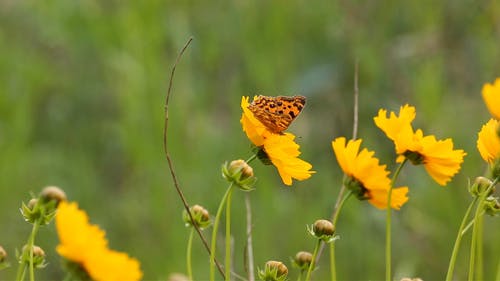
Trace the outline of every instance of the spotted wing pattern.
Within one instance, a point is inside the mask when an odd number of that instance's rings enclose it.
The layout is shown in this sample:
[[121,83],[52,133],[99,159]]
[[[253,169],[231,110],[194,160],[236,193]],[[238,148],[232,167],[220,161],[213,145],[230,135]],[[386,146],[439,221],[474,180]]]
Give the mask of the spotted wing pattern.
[[258,95],[248,107],[255,117],[257,119],[267,127],[271,132],[280,134],[287,129],[294,119],[298,116],[305,105],[306,99],[304,96],[292,96],[294,97],[282,96],[273,97]]

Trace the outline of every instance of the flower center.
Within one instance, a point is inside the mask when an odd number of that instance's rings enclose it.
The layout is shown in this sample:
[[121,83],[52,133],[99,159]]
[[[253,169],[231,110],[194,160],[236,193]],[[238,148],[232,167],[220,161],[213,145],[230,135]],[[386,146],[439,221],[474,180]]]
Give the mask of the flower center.
[[346,187],[347,188],[352,191],[355,196],[360,200],[366,200],[370,198],[369,192],[368,191],[363,185],[360,181],[353,177],[349,176],[345,179],[344,183]]
[[412,164],[417,165],[424,164],[424,160],[425,160],[424,156],[420,154],[417,152],[407,150],[403,153],[404,157],[411,161]]

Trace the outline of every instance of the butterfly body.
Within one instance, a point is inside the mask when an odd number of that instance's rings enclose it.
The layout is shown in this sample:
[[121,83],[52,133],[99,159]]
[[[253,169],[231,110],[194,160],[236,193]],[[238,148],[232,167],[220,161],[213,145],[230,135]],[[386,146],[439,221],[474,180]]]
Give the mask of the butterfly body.
[[294,96],[290,97],[286,96],[281,96],[273,97],[258,95],[260,96],[255,97],[252,103],[248,107],[255,117],[273,133],[282,134],[282,131],[286,130],[292,122],[300,113],[305,105],[306,99],[304,96]]

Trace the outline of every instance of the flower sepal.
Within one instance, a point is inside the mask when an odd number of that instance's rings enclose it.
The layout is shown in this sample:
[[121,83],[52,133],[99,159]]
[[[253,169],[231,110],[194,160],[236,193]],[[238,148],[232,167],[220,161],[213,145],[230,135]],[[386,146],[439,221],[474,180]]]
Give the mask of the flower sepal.
[[57,202],[54,201],[44,202],[41,200],[33,198],[26,205],[23,201],[21,206],[20,211],[22,215],[26,221],[32,224],[39,220],[40,225],[46,225],[50,223],[54,217],[56,213],[56,208]]
[[222,176],[227,180],[237,185],[241,189],[245,191],[249,191],[253,190],[253,186],[257,180],[253,173],[253,169],[243,160],[239,159],[240,160],[235,160],[229,163],[225,162],[222,166]]

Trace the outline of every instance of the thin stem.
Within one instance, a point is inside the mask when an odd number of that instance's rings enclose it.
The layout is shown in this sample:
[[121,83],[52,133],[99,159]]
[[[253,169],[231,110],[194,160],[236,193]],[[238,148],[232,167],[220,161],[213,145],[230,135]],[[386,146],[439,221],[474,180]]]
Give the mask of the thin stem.
[[[215,261],[215,254],[217,233],[220,220],[220,217],[222,213],[222,210],[229,195],[230,194],[233,187],[232,181],[225,193],[219,205],[214,222],[212,234],[211,244],[210,251],[210,280],[213,281],[215,280],[215,267],[214,269]],[[224,272],[221,273],[225,276]]]
[[[352,138],[354,141],[357,137],[358,129],[359,103],[359,86],[358,88],[359,61],[357,58],[355,63],[354,82],[354,90],[353,95],[354,99],[353,106],[353,125]],[[336,217],[339,212],[339,206],[342,199],[346,190],[345,184],[342,184],[338,195],[336,200],[332,214],[332,218]],[[317,261],[319,262],[325,244],[322,244],[320,249],[318,255]],[[346,179],[344,174],[344,178],[342,182]]]
[[245,161],[247,164],[248,164],[253,161],[253,160],[257,158],[257,154],[253,154],[250,158]]
[[[194,38],[190,37],[178,55],[174,64],[171,71],[167,93],[166,95],[164,109],[165,107],[165,113],[163,135],[163,146],[165,155],[168,165],[174,184],[175,189],[178,194],[189,217],[192,222],[195,229],[209,255],[211,255],[210,248],[207,241],[198,225],[194,223],[194,219],[189,207],[189,205],[180,187],[173,165],[170,155],[168,151],[168,132],[169,110],[168,112],[169,105],[169,101],[172,90],[174,74],[175,74],[176,67],[180,60],[183,54]],[[218,261],[215,259],[214,261],[221,275],[224,277],[224,272]]]
[[228,194],[226,202],[226,221],[225,252],[225,280],[229,281],[231,278],[231,208],[232,188],[230,188],[229,194]]
[[500,261],[499,259],[497,266],[496,278],[493,280],[500,280]]
[[473,201],[470,204],[463,218],[460,226],[458,231],[454,246],[450,260],[447,273],[446,276],[446,281],[451,281],[453,277],[454,268],[459,249],[464,232],[465,225],[467,221],[471,211],[473,207],[477,201],[478,197],[474,197]]
[[35,243],[35,238],[37,233],[40,226],[40,220],[44,218],[45,214],[44,209],[42,206],[41,211],[40,219],[39,219],[35,220],[29,240],[28,244],[29,250],[30,248],[29,259],[29,265],[30,279],[31,281],[35,281],[34,270],[34,258],[33,251]]
[[16,277],[16,281],[19,281],[24,280],[26,265],[26,263],[25,262],[21,262],[18,268],[17,274]]
[[[337,280],[336,273],[336,268],[335,247],[335,241],[333,241],[330,245],[330,261],[331,279],[332,281]],[[350,190],[346,195],[347,196],[343,197],[339,204],[337,212],[335,212],[334,216],[332,219],[332,223],[334,227],[335,230],[336,228],[336,224],[341,210],[344,204],[347,200],[353,194]]]
[[301,281],[304,271],[305,270],[301,270],[298,276],[297,281]]
[[310,279],[311,273],[312,271],[315,266],[315,262],[317,254],[321,244],[322,244],[322,240],[321,239],[317,239],[317,241],[312,257],[311,262],[308,269],[306,276],[305,281],[309,281]]
[[479,201],[476,207],[474,218],[474,224],[472,234],[470,252],[469,269],[468,280],[471,281],[474,279],[475,273],[475,269],[476,255],[477,251],[476,248],[479,241],[478,236],[478,232],[480,232],[479,228],[481,225],[479,222],[479,217],[483,212],[484,204],[486,197],[489,193],[491,189],[495,186],[499,179],[500,178],[496,178],[485,191],[481,192],[479,196]]
[[337,279],[336,265],[335,250],[335,242],[331,242],[333,243],[330,243],[330,265],[331,279],[332,281],[336,281]]
[[254,268],[253,244],[252,237],[252,219],[251,206],[250,197],[249,193],[245,193],[246,216],[247,222],[247,254],[248,276],[248,280],[251,281],[255,281]]
[[194,234],[194,228],[190,228],[190,230],[187,247],[186,262],[187,268],[188,280],[192,281],[193,280],[192,267],[192,242]]
[[476,280],[484,280],[483,277],[483,243],[484,217],[485,216],[481,215],[478,218],[478,223],[477,221],[478,226],[477,241],[477,254],[476,273]]
[[395,184],[396,180],[400,173],[403,167],[407,161],[407,157],[398,167],[395,172],[391,181],[391,184],[388,193],[387,203],[386,224],[386,281],[391,281],[391,213],[392,209],[391,207],[392,191]]

